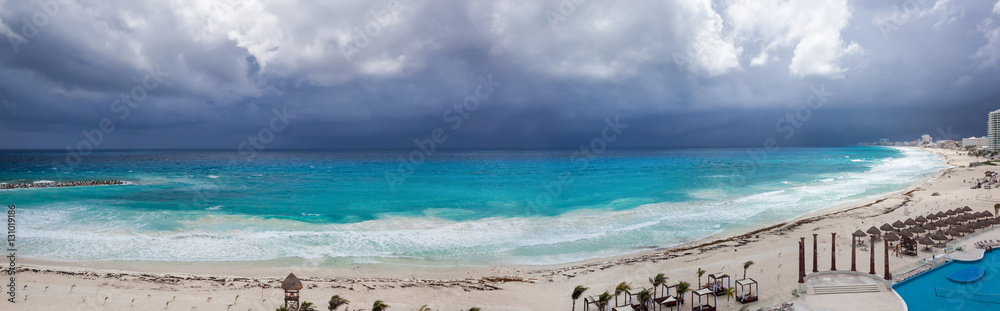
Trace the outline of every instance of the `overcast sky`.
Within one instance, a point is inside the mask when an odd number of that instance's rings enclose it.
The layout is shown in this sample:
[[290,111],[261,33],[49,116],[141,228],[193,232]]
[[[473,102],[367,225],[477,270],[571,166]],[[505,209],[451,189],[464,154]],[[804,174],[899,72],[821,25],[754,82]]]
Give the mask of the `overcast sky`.
[[880,139],[912,140],[925,133],[940,139],[986,134],[986,113],[1000,108],[1000,4],[987,1],[776,1],[760,0],[708,1],[515,0],[453,1],[268,1],[0,0],[0,113],[0,148],[81,148],[88,139],[98,148],[235,148],[250,136],[266,139],[266,148],[412,148],[414,140],[428,139],[438,127],[447,135],[440,148],[546,148],[579,146],[599,137],[610,119],[627,125],[612,147],[659,147],[760,146],[770,137],[783,146],[839,146]]

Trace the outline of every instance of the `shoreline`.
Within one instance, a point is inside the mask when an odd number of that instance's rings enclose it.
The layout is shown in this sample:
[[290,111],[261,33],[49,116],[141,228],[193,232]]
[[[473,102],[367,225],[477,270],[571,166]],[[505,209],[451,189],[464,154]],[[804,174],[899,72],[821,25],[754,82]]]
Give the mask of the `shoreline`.
[[[344,267],[284,267],[262,268],[251,262],[219,262],[215,264],[198,262],[66,262],[21,258],[23,274],[52,277],[58,280],[87,278],[155,284],[178,283],[171,286],[203,286],[218,283],[218,278],[243,280],[248,290],[250,283],[269,284],[277,282],[288,272],[293,272],[311,286],[321,284],[328,288],[341,290],[341,295],[354,294],[354,284],[362,284],[357,291],[382,292],[376,289],[397,289],[404,292],[418,292],[435,297],[424,302],[438,301],[440,294],[452,291],[486,293],[490,296],[473,299],[457,299],[446,305],[510,306],[503,301],[514,302],[520,307],[499,309],[535,309],[569,305],[568,298],[547,302],[520,301],[506,298],[550,293],[556,297],[568,296],[568,283],[596,287],[593,294],[599,293],[601,283],[608,289],[618,282],[631,280],[635,283],[644,283],[647,277],[667,269],[688,271],[695,268],[694,262],[703,262],[711,274],[716,270],[729,271],[734,277],[742,273],[734,268],[750,256],[779,261],[790,260],[789,256],[780,259],[782,253],[791,253],[792,243],[784,241],[781,247],[762,245],[790,239],[789,234],[816,231],[861,222],[851,227],[863,227],[880,222],[859,221],[855,218],[869,219],[897,214],[903,205],[923,201],[914,194],[960,167],[949,164],[927,177],[916,181],[904,189],[855,200],[808,213],[787,221],[752,227],[728,230],[694,241],[666,248],[659,248],[631,254],[579,261],[565,264],[468,267],[423,267],[405,266],[391,267],[384,264],[354,264]],[[762,287],[762,301],[750,306],[754,308],[791,299],[790,290],[781,293]],[[778,263],[776,280],[766,281],[760,276],[767,268],[755,273],[763,285],[792,288],[791,277],[783,286],[779,285],[782,273],[792,274],[794,268]],[[672,280],[684,280],[695,284],[694,273],[669,274]],[[942,156],[945,163],[955,162],[946,155],[932,150],[922,149]],[[852,230],[835,230],[844,236]],[[734,257],[722,255],[731,249]],[[476,304],[480,301],[496,302],[492,304]],[[646,271],[636,278],[636,270]],[[311,299],[321,304],[326,299]],[[371,294],[358,297],[363,301]],[[893,265],[900,268],[904,263]]]

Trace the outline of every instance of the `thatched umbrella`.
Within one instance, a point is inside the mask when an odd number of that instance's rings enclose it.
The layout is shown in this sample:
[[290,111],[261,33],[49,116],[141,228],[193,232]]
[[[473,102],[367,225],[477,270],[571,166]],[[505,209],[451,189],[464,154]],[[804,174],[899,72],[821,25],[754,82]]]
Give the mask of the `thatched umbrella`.
[[905,228],[906,226],[903,222],[896,220],[892,225],[893,227],[898,228]]
[[903,230],[899,232],[899,235],[903,237],[912,237],[915,235],[909,230]]
[[938,227],[936,225],[929,223],[922,226],[920,227],[926,230],[934,230]]
[[950,217],[944,220],[945,223],[950,225],[954,225],[958,224],[959,221],[953,217]]
[[864,232],[859,229],[855,231],[855,232],[851,234],[856,237],[860,237],[862,238],[867,236],[865,232]]
[[892,226],[887,223],[886,223],[879,227],[882,231],[888,232],[896,230],[892,227]]
[[974,231],[974,230],[965,225],[960,225],[956,227],[955,230],[961,233],[970,233]]
[[950,236],[957,237],[962,235],[962,233],[957,230],[955,229],[957,228],[950,228],[944,232],[946,234]]
[[928,221],[925,217],[921,216],[919,216],[914,220],[918,223],[923,224],[928,222]]
[[[916,226],[908,230],[911,232],[916,233],[923,233],[927,232],[924,228],[923,226]],[[932,228],[931,230],[933,230]]]
[[935,214],[934,215],[938,218],[942,218],[949,215],[947,215],[947,214],[941,211],[940,211]]
[[866,234],[867,233],[871,235],[876,235],[876,236],[881,234],[881,231],[877,228],[873,226],[866,230]]
[[933,221],[939,219],[939,217],[932,213],[927,216],[926,215],[926,219]]
[[973,211],[972,210],[969,206],[965,206],[962,209],[962,211],[967,212]]
[[904,220],[904,224],[910,226],[914,226],[918,224],[916,221],[911,218],[910,218],[905,221]]
[[995,225],[1000,224],[1000,217],[995,217],[997,218],[990,218],[990,222]]
[[992,217],[993,215],[992,213],[987,211],[983,211],[982,213],[984,216],[985,217]]
[[925,236],[917,240],[917,242],[923,245],[925,245],[925,249],[930,249],[930,246],[936,244],[932,239],[927,236]]
[[900,240],[900,237],[893,232],[887,232],[883,237],[885,240],[890,241],[896,241]]
[[950,239],[942,232],[937,232],[937,233],[930,235],[930,239],[934,240],[943,241]]
[[944,214],[948,216],[952,216],[956,214],[957,213],[953,210],[949,210],[944,213]]

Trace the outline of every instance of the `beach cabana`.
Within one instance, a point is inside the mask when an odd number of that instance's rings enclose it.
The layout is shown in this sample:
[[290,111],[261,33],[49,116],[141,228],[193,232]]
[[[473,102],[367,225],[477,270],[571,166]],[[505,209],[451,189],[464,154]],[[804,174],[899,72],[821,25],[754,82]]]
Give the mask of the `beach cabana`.
[[694,299],[697,298],[697,305],[691,308],[692,310],[705,311],[715,311],[716,309],[718,299],[714,292],[706,288],[698,290],[691,293],[691,301],[693,304],[696,300]]
[[671,281],[673,282],[668,282],[661,285],[663,288],[663,294],[660,298],[667,297],[671,297],[673,296],[670,291],[672,287],[674,289],[674,293],[676,294],[676,290],[680,283],[679,281]]
[[643,288],[632,288],[624,292],[626,296],[627,301],[629,305],[635,304],[635,302],[638,298],[638,294],[642,291],[647,289]]
[[680,305],[675,297],[666,297],[659,301],[656,301],[659,311],[663,311],[666,306],[667,310],[680,311]]
[[713,290],[716,296],[725,295],[725,289],[731,287],[731,278],[727,274],[719,273],[708,274],[708,281],[709,289]]
[[742,303],[748,303],[756,301],[759,299],[759,285],[756,281],[751,278],[736,281],[737,289],[736,296],[736,300]]
[[297,310],[299,307],[299,291],[303,289],[303,285],[299,279],[291,272],[281,284],[281,287],[284,291],[285,295],[284,299],[285,307],[291,310]]
[[[584,298],[584,311],[589,311],[592,304],[596,308],[598,308],[597,301],[598,303],[599,296],[595,295]],[[597,310],[600,311],[605,311],[603,310]]]

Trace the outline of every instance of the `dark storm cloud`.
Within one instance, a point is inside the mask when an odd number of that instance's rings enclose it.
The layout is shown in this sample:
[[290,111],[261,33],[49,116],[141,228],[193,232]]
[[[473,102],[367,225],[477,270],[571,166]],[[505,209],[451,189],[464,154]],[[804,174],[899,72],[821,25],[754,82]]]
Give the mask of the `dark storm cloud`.
[[[276,148],[408,148],[437,128],[448,129],[449,139],[441,148],[543,148],[580,146],[600,134],[608,119],[618,118],[630,127],[613,146],[759,146],[770,137],[787,146],[843,145],[883,138],[909,140],[926,133],[942,139],[985,134],[985,113],[997,108],[1000,12],[995,3],[942,1],[849,2],[709,1],[584,1],[576,6],[567,1],[340,1],[326,4],[247,1],[0,1],[0,94],[0,148],[62,148],[75,145],[107,119],[115,129],[104,135],[99,148],[233,148],[272,125],[276,112],[290,118],[267,147]],[[456,111],[490,75],[500,85],[473,110]],[[806,104],[817,88],[832,94],[820,107]],[[792,135],[787,130],[789,116],[799,119]],[[466,114],[457,128],[449,116]]]

